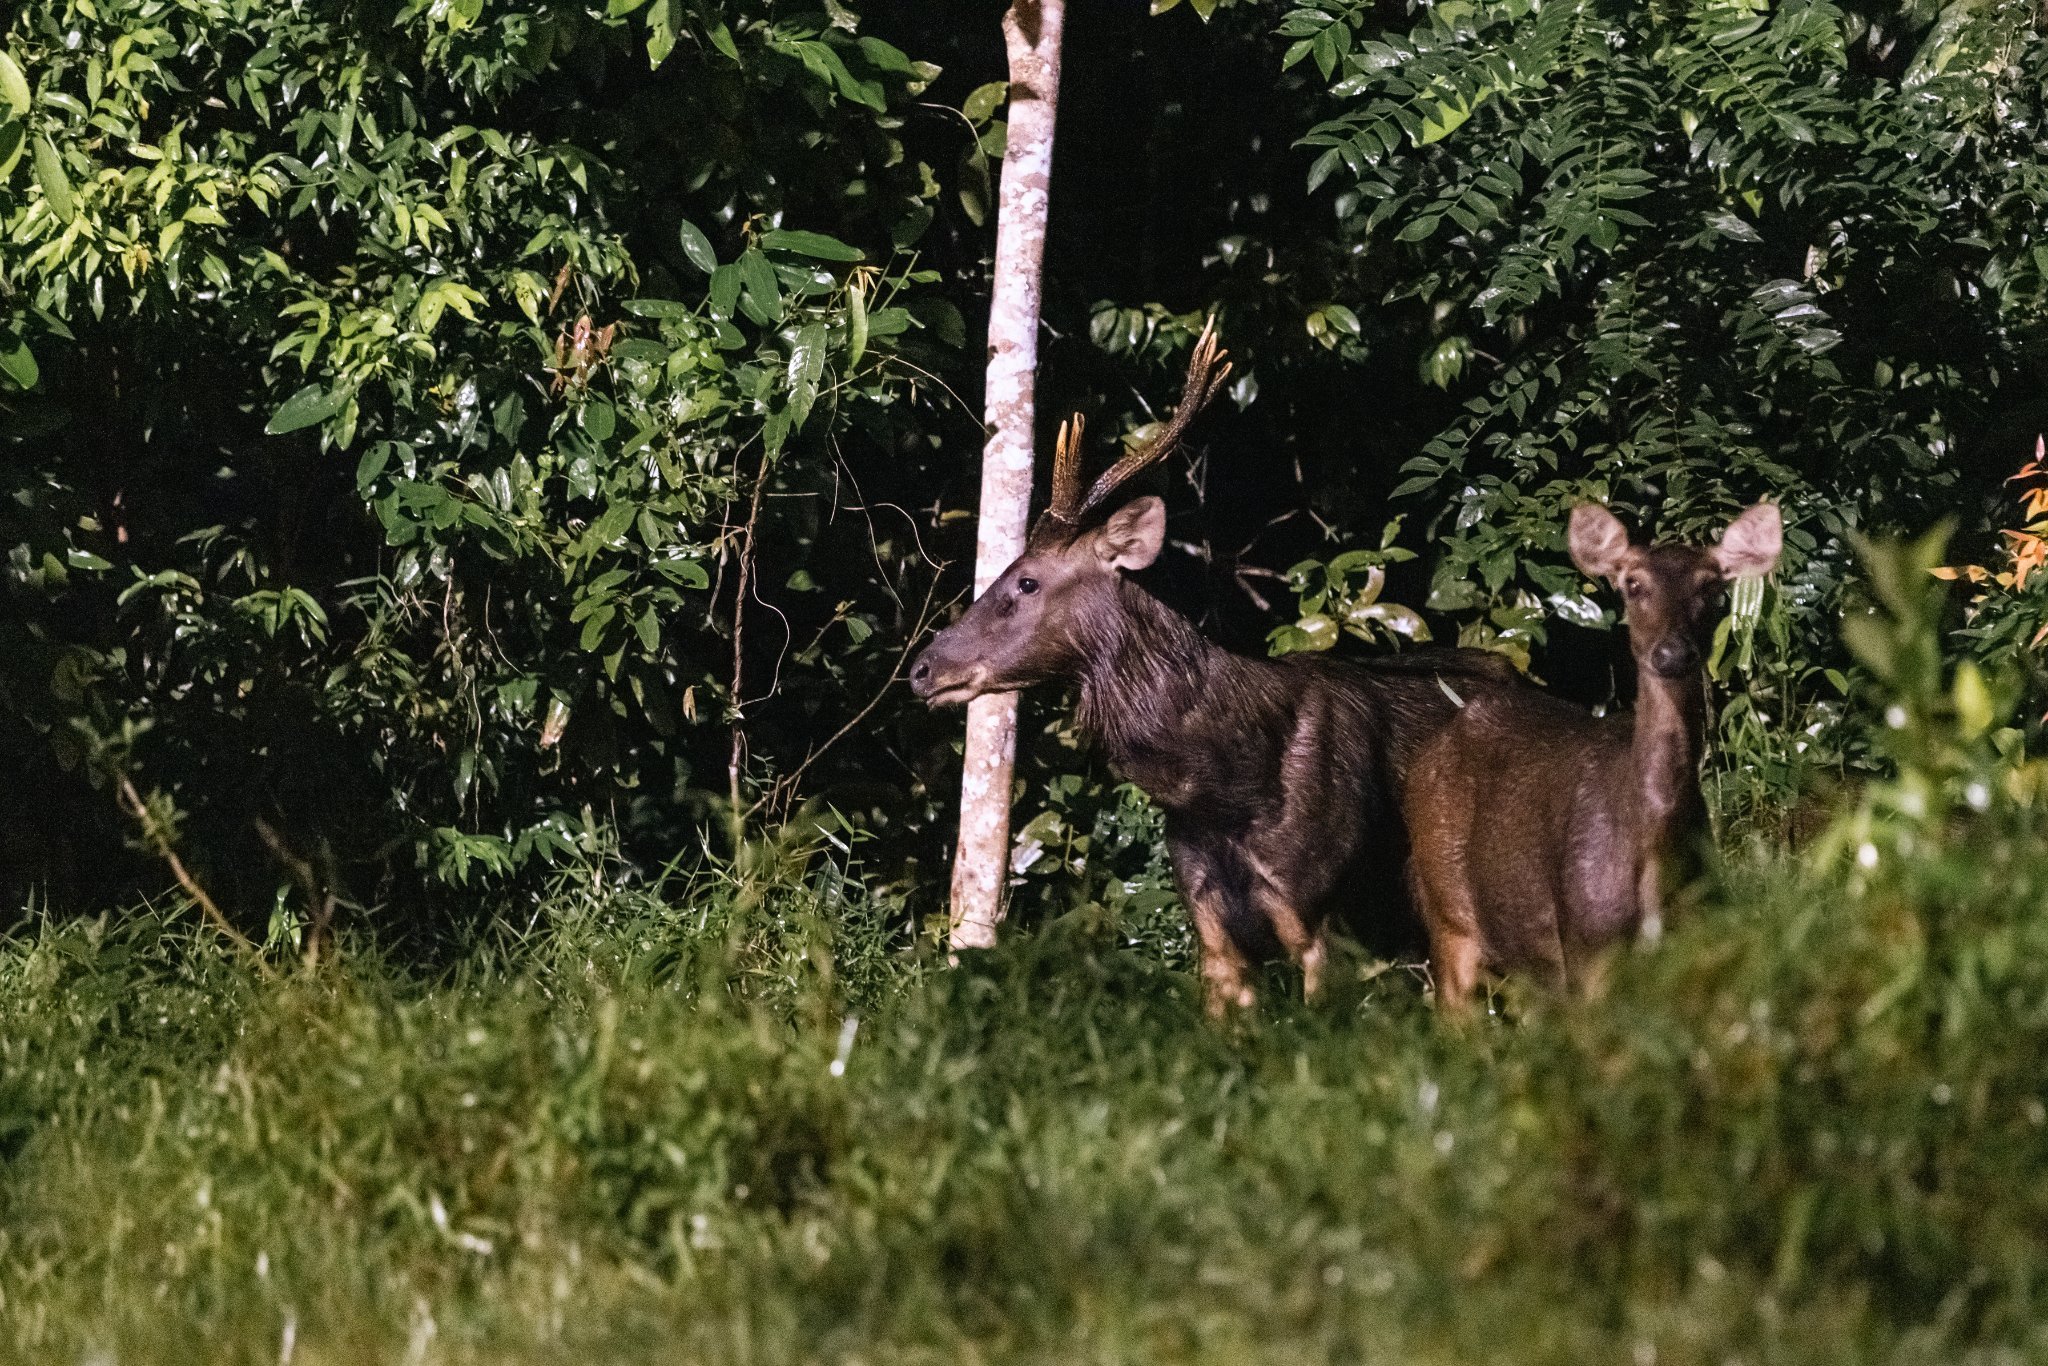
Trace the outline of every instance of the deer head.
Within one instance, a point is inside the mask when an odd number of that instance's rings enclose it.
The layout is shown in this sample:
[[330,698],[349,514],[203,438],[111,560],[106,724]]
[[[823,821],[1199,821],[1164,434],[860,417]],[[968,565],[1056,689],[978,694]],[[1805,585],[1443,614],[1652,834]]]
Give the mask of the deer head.
[[1622,593],[1637,668],[1670,681],[1696,675],[1718,618],[1720,587],[1735,578],[1769,573],[1776,566],[1782,547],[1782,517],[1775,504],[1753,504],[1730,523],[1717,546],[1707,548],[1671,543],[1633,545],[1623,524],[1603,506],[1588,503],[1572,510],[1567,539],[1574,563],[1590,577],[1609,579]]
[[1079,672],[1096,617],[1120,610],[1121,574],[1150,566],[1162,547],[1165,528],[1164,502],[1153,496],[1137,497],[1098,522],[1095,515],[1134,475],[1172,455],[1193,419],[1221,388],[1231,370],[1217,346],[1212,318],[1194,347],[1181,403],[1159,434],[1128,452],[1097,479],[1084,496],[1079,489],[1083,423],[1078,413],[1062,426],[1056,447],[1051,504],[1033,526],[1026,548],[953,625],[940,632],[911,666],[912,692],[934,706],[966,702],[984,694],[1011,691]]

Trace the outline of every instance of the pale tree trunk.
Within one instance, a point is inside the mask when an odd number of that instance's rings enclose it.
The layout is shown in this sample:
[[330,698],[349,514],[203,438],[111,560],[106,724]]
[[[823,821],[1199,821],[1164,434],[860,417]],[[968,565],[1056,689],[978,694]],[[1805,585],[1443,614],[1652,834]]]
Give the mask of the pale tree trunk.
[[[1002,164],[986,382],[987,437],[982,474],[975,579],[977,597],[1024,550],[1032,489],[1038,325],[1059,77],[1064,0],[1014,0],[1003,22],[1010,74],[1007,147]],[[1017,709],[1015,693],[977,698],[968,708],[959,837],[951,888],[951,946],[957,948],[992,946],[1004,906]]]

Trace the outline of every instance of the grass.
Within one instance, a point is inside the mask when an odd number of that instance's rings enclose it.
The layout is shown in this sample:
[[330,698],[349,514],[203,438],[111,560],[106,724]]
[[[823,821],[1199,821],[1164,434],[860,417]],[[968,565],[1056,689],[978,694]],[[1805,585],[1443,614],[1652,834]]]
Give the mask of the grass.
[[27,1362],[1077,1362],[1950,1363],[2048,1360],[2048,857],[2036,829],[1983,821],[1942,852],[1859,881],[1760,856],[1737,865],[1710,905],[1655,951],[1624,956],[1599,1000],[1507,999],[1499,1016],[1458,1031],[1435,1020],[1411,975],[1354,963],[1333,1000],[1312,1008],[1279,997],[1234,1029],[1204,1023],[1191,976],[1143,928],[1077,913],[955,968],[909,942],[841,876],[745,897],[710,883],[669,903],[642,893],[564,887],[524,944],[475,950],[429,979],[358,948],[338,970],[266,985],[154,914],[33,927],[0,947],[0,1357]]

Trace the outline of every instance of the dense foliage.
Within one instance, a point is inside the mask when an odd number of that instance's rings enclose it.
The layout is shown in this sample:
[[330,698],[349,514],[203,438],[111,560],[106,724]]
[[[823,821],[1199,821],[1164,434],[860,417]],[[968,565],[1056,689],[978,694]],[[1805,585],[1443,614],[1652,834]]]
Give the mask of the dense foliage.
[[[305,915],[326,886],[353,904],[423,904],[421,888],[536,888],[553,862],[618,850],[639,877],[681,856],[768,858],[792,814],[838,810],[886,877],[927,890],[947,825],[953,728],[889,685],[907,647],[965,586],[990,176],[1003,147],[996,5],[903,12],[732,1],[568,3],[54,0],[12,10],[0,37],[0,425],[7,612],[0,614],[0,757],[23,777],[0,827],[0,877],[76,906],[163,875],[117,851],[176,847],[246,928]],[[1291,8],[1240,3],[1076,11],[1049,263],[1044,406],[1089,408],[1098,434],[1150,422],[1203,313],[1220,310],[1240,375],[1174,498],[1176,552],[1153,584],[1239,648],[1390,648],[1433,631],[1501,649],[1587,703],[1621,694],[1610,607],[1562,559],[1560,508],[1600,493],[1657,530],[1695,535],[1759,495],[1786,501],[1794,556],[1777,586],[1742,598],[1723,644],[1719,806],[1769,823],[1814,776],[1885,765],[1843,721],[1855,681],[1834,629],[1850,578],[1848,533],[1963,517],[1957,558],[1998,568],[1994,529],[2019,520],[1997,491],[2044,423],[2043,40],[2031,6],[1945,4],[1330,3]],[[1151,809],[1090,766],[1050,697],[1038,700],[1018,827],[1026,903],[1154,907],[1166,898]],[[1973,647],[2027,687],[2046,578],[2014,574],[1972,607]]]
[[[673,832],[675,805],[727,788],[727,727],[770,682],[734,669],[759,542],[773,536],[779,588],[860,496],[830,489],[836,443],[894,450],[927,372],[962,342],[960,319],[913,264],[936,187],[895,138],[901,110],[934,75],[885,42],[812,18],[744,11],[420,3],[178,6],[141,1],[18,8],[5,42],[32,86],[7,126],[33,150],[0,192],[11,349],[10,585],[7,754],[59,789],[52,765],[133,776],[203,829],[219,876],[260,819],[310,857],[325,848],[346,868],[410,867],[457,882],[600,841],[643,816]],[[830,603],[784,617],[815,685],[871,690],[920,621],[898,528],[835,563]],[[93,856],[96,831],[65,854]]]

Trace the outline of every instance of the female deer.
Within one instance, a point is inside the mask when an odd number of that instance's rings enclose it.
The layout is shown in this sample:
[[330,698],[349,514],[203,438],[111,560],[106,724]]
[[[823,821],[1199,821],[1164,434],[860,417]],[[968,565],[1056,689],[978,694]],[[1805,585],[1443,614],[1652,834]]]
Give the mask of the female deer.
[[1598,504],[1575,508],[1568,528],[1571,557],[1589,577],[1609,579],[1621,590],[1640,684],[1635,714],[1597,719],[1561,700],[1532,691],[1499,690],[1474,698],[1414,755],[1403,800],[1413,847],[1410,876],[1427,932],[1439,1003],[1453,1009],[1469,1000],[1482,968],[1532,972],[1564,987],[1582,978],[1596,948],[1629,934],[1658,935],[1678,866],[1706,830],[1697,772],[1706,715],[1701,655],[1715,625],[1723,582],[1773,570],[1781,550],[1779,509],[1759,503],[1738,516],[1712,550],[1672,544],[1632,545],[1620,521]]

